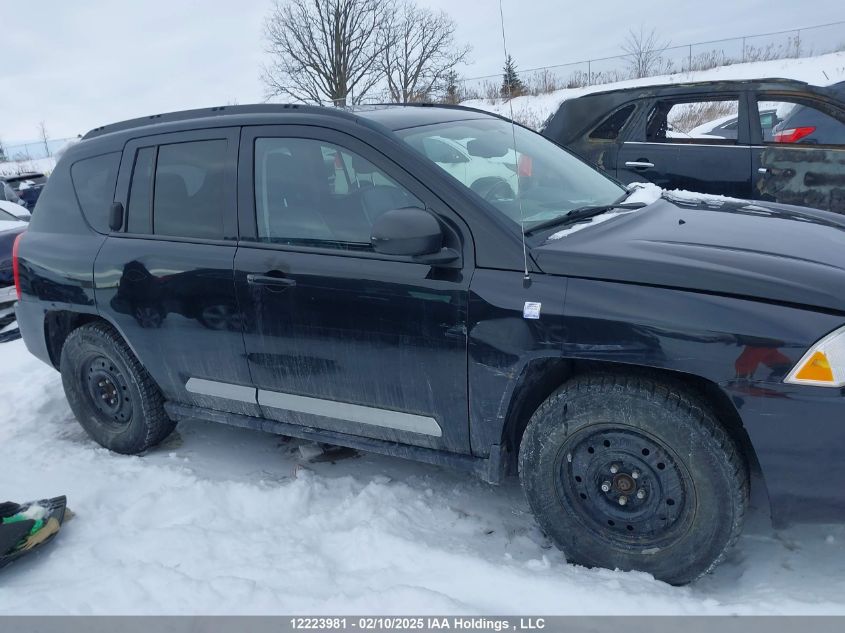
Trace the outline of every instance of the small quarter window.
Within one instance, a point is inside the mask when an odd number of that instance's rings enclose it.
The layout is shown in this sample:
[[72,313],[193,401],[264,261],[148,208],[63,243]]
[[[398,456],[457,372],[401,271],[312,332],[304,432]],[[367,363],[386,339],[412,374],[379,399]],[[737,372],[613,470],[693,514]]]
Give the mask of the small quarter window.
[[113,201],[118,169],[121,156],[120,152],[115,152],[77,161],[71,167],[71,178],[76,195],[86,219],[95,230],[101,233],[109,233],[108,221],[110,208]]

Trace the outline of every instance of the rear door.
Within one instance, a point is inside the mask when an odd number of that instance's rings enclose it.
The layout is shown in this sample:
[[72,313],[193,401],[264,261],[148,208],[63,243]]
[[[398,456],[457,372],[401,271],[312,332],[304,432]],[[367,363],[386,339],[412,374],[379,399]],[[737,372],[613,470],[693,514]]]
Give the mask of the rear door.
[[755,197],[780,202],[845,213],[845,109],[840,104],[814,97],[776,93],[760,93],[752,105],[754,124],[752,130],[754,145],[752,153]]
[[748,98],[744,92],[720,95],[660,98],[653,101],[636,124],[631,125],[617,157],[617,177],[625,183],[649,181],[667,189],[679,189],[745,198],[751,194],[751,154],[745,104]]
[[[233,280],[233,265],[237,242],[236,173],[239,129],[228,128],[159,135],[132,140],[124,148],[118,179],[116,200],[124,205],[125,219],[121,230],[110,233],[95,262],[95,279],[98,310],[115,324],[168,398],[178,402],[254,415],[258,414],[257,406],[237,397],[239,389],[250,391],[250,380]],[[219,382],[230,385],[226,393],[212,387]]]

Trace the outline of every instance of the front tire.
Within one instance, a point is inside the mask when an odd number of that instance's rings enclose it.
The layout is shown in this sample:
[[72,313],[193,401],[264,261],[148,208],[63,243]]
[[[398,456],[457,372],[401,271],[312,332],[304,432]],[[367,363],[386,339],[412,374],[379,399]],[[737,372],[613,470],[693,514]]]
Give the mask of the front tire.
[[83,325],[69,334],[62,348],[60,366],[64,390],[74,415],[90,436],[102,446],[118,453],[137,454],[157,444],[167,437],[175,427],[175,422],[169,419],[164,409],[164,398],[156,384],[122,339],[110,325],[100,322]]
[[746,466],[736,446],[708,408],[685,391],[683,387],[645,377],[610,374],[596,374],[574,378],[551,395],[533,415],[525,431],[519,453],[520,478],[529,503],[541,527],[564,552],[569,561],[591,567],[644,571],[672,584],[685,584],[709,572],[720,562],[741,532],[748,500],[749,485]]

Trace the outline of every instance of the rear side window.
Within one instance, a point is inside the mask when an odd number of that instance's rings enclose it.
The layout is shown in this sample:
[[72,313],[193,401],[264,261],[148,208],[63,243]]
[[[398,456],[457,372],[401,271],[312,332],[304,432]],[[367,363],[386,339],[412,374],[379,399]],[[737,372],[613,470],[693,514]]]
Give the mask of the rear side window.
[[620,132],[631,116],[635,108],[635,104],[630,104],[618,109],[607,117],[590,133],[589,138],[597,140],[614,140],[618,138]]
[[116,181],[120,160],[121,152],[115,152],[77,161],[71,167],[71,178],[78,201],[86,219],[95,230],[101,233],[109,233],[108,219],[110,207],[113,201]]
[[[152,232],[156,235],[210,239],[223,239],[223,219],[225,203],[223,181],[226,162],[226,140],[220,139],[209,141],[196,141],[159,146],[155,164],[155,176],[153,180]],[[151,164],[152,156],[141,150],[136,157],[135,167],[130,195],[129,225],[139,232],[149,232],[145,211],[149,193],[145,188],[145,176],[152,168]],[[138,214],[137,220],[132,219],[133,211]]]
[[821,110],[813,103],[787,100],[777,101],[758,101],[758,108],[763,136],[765,143],[812,145],[845,145],[845,122]]

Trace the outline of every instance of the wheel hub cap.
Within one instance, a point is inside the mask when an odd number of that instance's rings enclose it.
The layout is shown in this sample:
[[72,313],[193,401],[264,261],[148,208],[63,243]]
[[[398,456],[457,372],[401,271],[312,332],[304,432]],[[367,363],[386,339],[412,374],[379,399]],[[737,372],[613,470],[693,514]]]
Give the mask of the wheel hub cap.
[[113,426],[120,427],[128,424],[131,418],[132,409],[127,382],[118,368],[106,357],[98,355],[88,359],[84,364],[82,368],[87,386],[87,392],[91,404],[104,419]]
[[584,525],[607,540],[626,543],[655,544],[676,536],[683,525],[690,489],[686,472],[666,447],[656,439],[636,429],[610,428],[577,433],[568,440],[561,452],[558,488],[561,499]]

